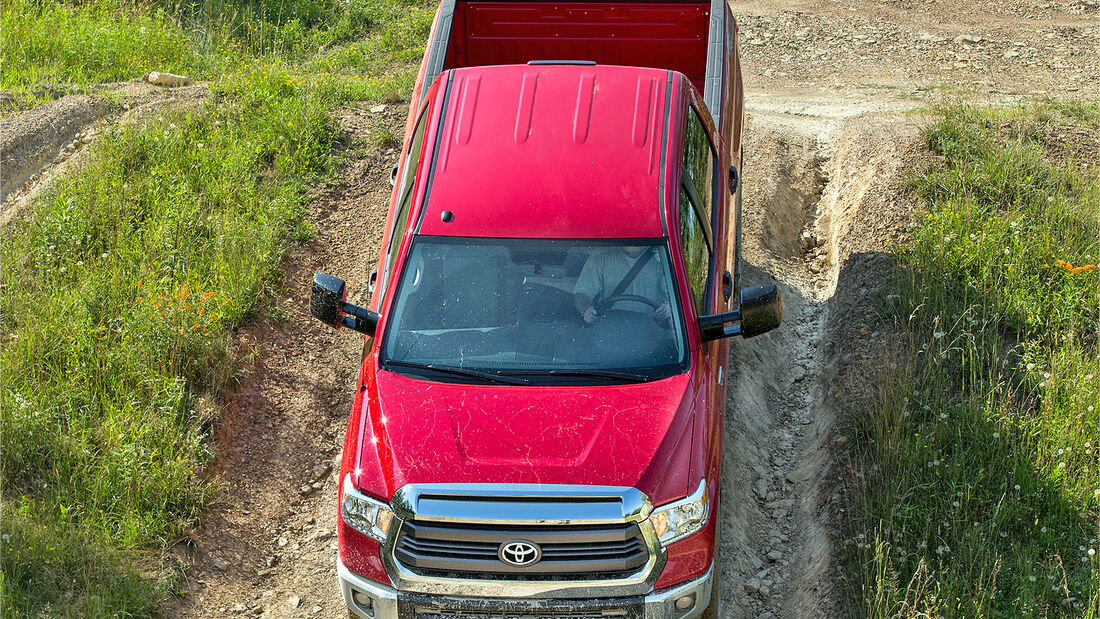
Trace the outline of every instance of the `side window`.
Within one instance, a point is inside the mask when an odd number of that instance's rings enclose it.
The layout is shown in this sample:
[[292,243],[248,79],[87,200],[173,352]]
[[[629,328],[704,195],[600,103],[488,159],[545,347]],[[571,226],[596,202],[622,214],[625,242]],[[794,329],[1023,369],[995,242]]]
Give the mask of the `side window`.
[[402,240],[402,234],[408,221],[412,196],[412,189],[415,181],[418,164],[423,145],[427,122],[430,115],[428,107],[422,112],[414,132],[407,155],[402,166],[402,175],[398,182],[401,189],[398,197],[397,208],[387,250],[386,260],[381,289],[383,294],[392,275],[394,265]]
[[711,253],[705,234],[692,199],[685,189],[681,186],[679,203],[680,209],[680,233],[683,256],[697,315],[707,314],[706,299],[706,292]]
[[700,203],[698,205],[707,223],[711,222],[713,214],[713,193],[715,182],[715,153],[704,125],[694,108],[690,108],[685,127],[683,173],[694,186]]

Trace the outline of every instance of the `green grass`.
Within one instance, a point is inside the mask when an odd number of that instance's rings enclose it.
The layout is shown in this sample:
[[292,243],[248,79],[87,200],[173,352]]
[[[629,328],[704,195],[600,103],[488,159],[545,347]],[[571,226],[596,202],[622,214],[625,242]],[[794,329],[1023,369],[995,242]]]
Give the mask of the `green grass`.
[[1098,570],[1100,526],[1100,351],[1098,347],[1098,269],[1072,269],[1098,263],[1100,189],[1095,161],[1055,148],[1049,136],[1079,130],[1095,136],[1100,129],[1096,103],[1044,103],[1004,108],[944,107],[924,136],[941,161],[914,176],[913,187],[929,206],[912,239],[897,250],[899,266],[887,313],[897,326],[903,363],[882,389],[875,406],[853,413],[857,462],[865,477],[858,488],[851,556],[859,581],[854,604],[867,617],[1097,617],[1100,592]]
[[[0,87],[13,92],[19,110],[54,97],[54,88],[42,92],[41,85],[57,85],[78,90],[95,90],[98,85],[137,78],[153,71],[183,74],[196,79],[215,80],[256,60],[277,58],[305,71],[344,75],[365,81],[394,80],[399,93],[410,88],[434,12],[434,4],[421,0],[370,0],[359,2],[316,0],[160,1],[149,6],[133,5],[121,10],[119,3],[102,0],[74,3],[51,0],[0,0]],[[352,94],[363,88],[348,85]]]
[[[384,27],[371,19],[350,25],[341,21],[349,12],[330,10],[305,26],[304,18],[282,16],[254,31],[303,28],[301,50],[240,31],[241,10],[219,18],[207,4],[142,11],[102,3],[4,2],[4,82],[28,88],[54,80],[83,86],[126,77],[145,68],[189,71],[212,79],[206,96],[198,105],[161,112],[140,122],[103,131],[93,144],[87,166],[63,180],[22,218],[0,231],[0,445],[0,480],[4,486],[0,527],[0,616],[154,616],[180,573],[162,551],[189,531],[219,495],[218,483],[203,471],[211,463],[217,396],[237,374],[232,351],[232,327],[262,314],[281,276],[279,263],[289,247],[313,233],[304,221],[308,189],[328,178],[340,140],[330,111],[357,100],[395,100],[407,95],[432,14],[423,4],[367,3],[358,9],[393,21]],[[324,60],[349,46],[375,50],[378,74],[357,73],[354,60]],[[80,56],[76,38],[104,42],[101,58]],[[189,10],[200,7],[213,33],[205,37]],[[165,31],[143,40],[153,22]],[[365,32],[365,41],[340,41]],[[319,40],[329,49],[305,49]],[[169,56],[183,64],[160,65]]]
[[91,84],[131,79],[152,70],[176,73],[190,73],[204,64],[204,58],[191,47],[185,32],[164,14],[118,13],[116,5],[105,3],[74,5],[57,2],[42,3],[31,0],[5,0],[0,6],[0,28],[3,38],[0,48],[0,63],[5,68],[0,74],[0,86],[7,88],[23,88],[45,83]]

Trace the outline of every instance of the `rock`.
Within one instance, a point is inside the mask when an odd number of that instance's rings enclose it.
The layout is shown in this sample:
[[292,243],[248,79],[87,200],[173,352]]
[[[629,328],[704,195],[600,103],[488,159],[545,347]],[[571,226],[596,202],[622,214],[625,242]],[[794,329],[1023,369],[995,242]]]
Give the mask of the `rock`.
[[387,109],[387,105],[376,105],[369,108],[370,112],[375,114],[382,113]]
[[320,482],[313,482],[310,486],[314,491],[320,490],[324,487],[323,486]]
[[770,591],[770,587],[769,587],[765,585],[761,585],[759,588],[759,592],[761,596],[765,596],[769,595]]
[[755,492],[761,500],[766,500],[768,493],[768,484],[767,480],[763,478],[759,478],[756,482],[754,488]]
[[288,543],[288,541],[286,537],[281,537],[277,539],[277,543],[279,547],[285,547]]
[[759,581],[754,578],[749,578],[743,585],[745,590],[750,593],[755,593],[759,591],[761,585]]
[[248,608],[242,603],[238,603],[232,608],[232,612],[239,614],[244,612]]
[[265,563],[267,567],[272,568],[277,565],[279,559],[277,555],[268,555],[265,559]]
[[314,466],[310,473],[309,481],[318,481],[327,476],[331,472],[332,468],[331,462]]
[[291,596],[287,601],[288,606],[293,609],[299,608],[301,601],[300,597],[296,596]]
[[747,551],[748,559],[750,563],[754,569],[759,569],[763,564],[762,560],[758,557],[751,551]]
[[964,35],[960,35],[954,38],[953,42],[957,44],[977,44],[982,42],[983,38],[979,36],[972,34],[966,34]]
[[767,553],[767,557],[769,561],[774,562],[780,560],[783,556],[783,552],[776,550],[772,550]]
[[321,605],[316,605],[312,607],[310,613],[315,614],[319,613],[322,609]]
[[307,496],[313,493],[315,490],[311,485],[307,484],[303,484],[299,489],[299,494],[303,496]]
[[313,539],[317,541],[322,541],[331,537],[332,533],[328,530],[323,528],[318,530],[313,534]]
[[149,83],[160,86],[170,87],[183,86],[191,83],[191,79],[184,76],[158,72],[150,72],[146,78]]
[[265,590],[261,596],[261,597],[265,599],[274,597],[275,595],[275,591],[273,590]]

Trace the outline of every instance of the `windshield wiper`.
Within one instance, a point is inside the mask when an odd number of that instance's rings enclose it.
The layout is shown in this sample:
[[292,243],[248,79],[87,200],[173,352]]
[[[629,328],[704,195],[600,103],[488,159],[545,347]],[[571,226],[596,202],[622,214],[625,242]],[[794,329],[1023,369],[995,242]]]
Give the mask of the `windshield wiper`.
[[550,369],[546,370],[501,370],[497,373],[502,376],[556,376],[606,378],[637,383],[651,381],[652,377],[642,374],[604,370],[572,369]]
[[525,385],[526,381],[512,380],[504,378],[497,374],[492,374],[468,369],[432,364],[426,364],[392,360],[385,360],[382,367],[402,367],[416,369],[424,369],[436,372],[476,379],[484,382],[517,385]]

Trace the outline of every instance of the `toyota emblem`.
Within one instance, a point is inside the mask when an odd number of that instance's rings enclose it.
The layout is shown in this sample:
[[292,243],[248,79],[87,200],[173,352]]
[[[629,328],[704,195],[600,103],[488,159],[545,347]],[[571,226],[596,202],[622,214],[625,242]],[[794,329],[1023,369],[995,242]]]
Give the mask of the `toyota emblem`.
[[498,558],[506,564],[518,567],[524,567],[532,565],[538,562],[542,557],[542,551],[538,544],[525,540],[516,539],[503,542],[498,549]]

